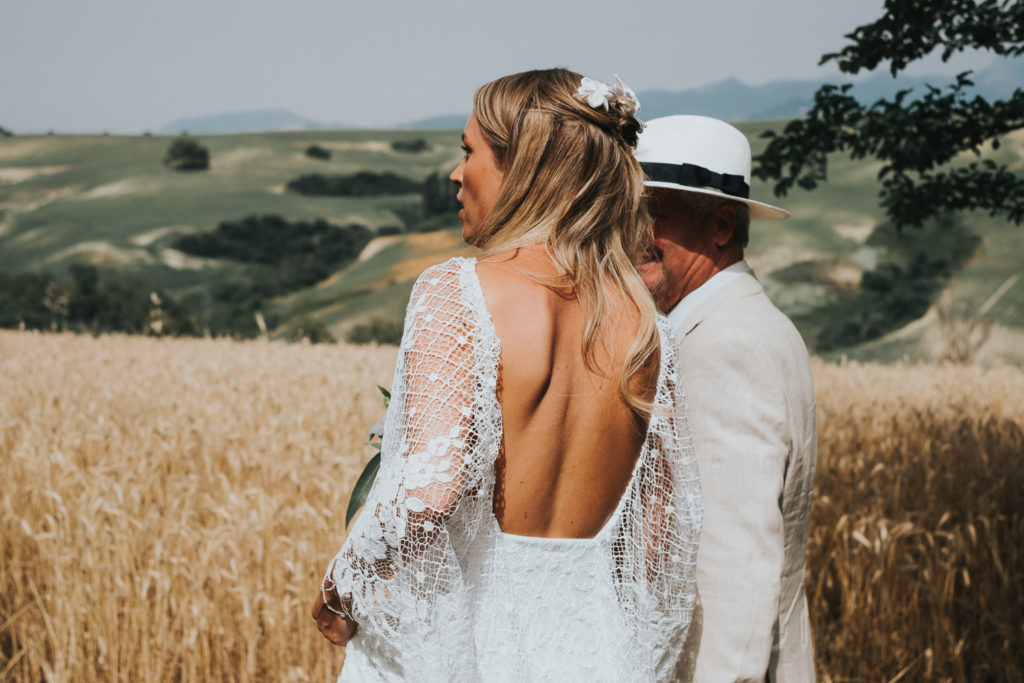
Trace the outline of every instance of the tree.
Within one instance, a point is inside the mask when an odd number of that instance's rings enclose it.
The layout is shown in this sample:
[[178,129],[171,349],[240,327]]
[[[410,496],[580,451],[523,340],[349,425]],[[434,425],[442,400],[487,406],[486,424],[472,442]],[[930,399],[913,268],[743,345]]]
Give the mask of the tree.
[[370,171],[360,171],[349,175],[335,175],[314,173],[303,175],[288,182],[286,186],[288,190],[302,194],[313,195],[356,196],[369,196],[389,194],[407,194],[420,190],[420,183],[388,171],[378,173]]
[[432,172],[423,182],[421,190],[423,212],[425,216],[447,215],[453,217],[461,206],[457,199],[458,188],[449,179],[447,174]]
[[323,343],[336,343],[336,339],[324,321],[316,317],[303,315],[289,322],[286,332],[286,336],[289,341],[296,342],[307,340],[312,344]]
[[209,168],[209,154],[208,149],[191,138],[183,136],[174,140],[169,147],[164,162],[169,168],[179,171],[204,170]]
[[[993,159],[977,159],[967,164],[951,163],[959,153],[969,151],[979,158],[985,142],[998,150],[999,136],[1024,126],[1024,92],[1019,87],[1005,100],[988,101],[971,93],[970,72],[963,72],[944,90],[929,86],[923,97],[911,98],[909,89],[898,92],[892,100],[882,99],[866,107],[849,94],[853,86],[824,85],[815,93],[814,104],[804,117],[787,123],[781,135],[769,130],[764,135],[771,140],[764,152],[757,157],[754,175],[763,180],[775,180],[775,195],[785,195],[794,184],[810,190],[827,177],[827,153],[844,152],[855,158],[872,157],[884,162],[879,172],[881,204],[896,227],[921,226],[926,219],[952,211],[979,209],[994,215],[1005,215],[1017,225],[1024,221],[1024,179]],[[1024,53],[1024,0],[885,0],[883,16],[873,23],[859,27],[845,37],[852,42],[837,53],[824,54],[819,63],[835,62],[842,72],[855,75],[887,61],[894,77],[911,63],[940,48],[943,61],[968,48],[985,50],[1009,58]]]
[[391,142],[391,147],[394,151],[412,153],[419,153],[427,150],[431,147],[424,138],[416,138],[409,140],[396,140]]
[[332,154],[330,150],[315,144],[310,144],[305,150],[306,156],[321,160],[330,160]]
[[357,325],[350,329],[346,335],[346,341],[352,344],[362,345],[372,343],[398,345],[401,341],[404,324],[402,320],[380,317],[375,317],[365,322]]

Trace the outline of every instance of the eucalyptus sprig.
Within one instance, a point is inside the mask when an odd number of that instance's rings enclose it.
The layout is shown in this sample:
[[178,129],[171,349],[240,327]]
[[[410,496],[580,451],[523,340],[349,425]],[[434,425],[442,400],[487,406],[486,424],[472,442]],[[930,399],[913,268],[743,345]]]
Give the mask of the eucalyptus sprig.
[[[371,426],[366,442],[377,451],[367,464],[358,479],[353,489],[347,509],[345,525],[348,526],[354,516],[363,505],[380,469],[382,439],[384,426],[382,422],[378,422]],[[391,396],[390,391],[378,385],[379,390],[383,396],[385,410],[388,406]]]

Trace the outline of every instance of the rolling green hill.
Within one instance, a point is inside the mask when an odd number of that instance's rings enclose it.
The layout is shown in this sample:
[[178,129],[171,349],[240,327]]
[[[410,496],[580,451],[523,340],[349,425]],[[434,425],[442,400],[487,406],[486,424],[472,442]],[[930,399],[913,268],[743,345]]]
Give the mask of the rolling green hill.
[[[460,156],[458,131],[321,131],[198,137],[211,153],[209,171],[173,172],[161,163],[172,138],[156,136],[31,136],[0,139],[0,275],[47,270],[61,276],[72,264],[83,263],[157,286],[183,298],[233,283],[247,267],[233,260],[195,257],[174,248],[181,236],[214,230],[221,222],[274,213],[294,222],[323,219],[337,226],[359,224],[378,234],[355,260],[312,287],[277,295],[260,304],[277,324],[271,335],[284,335],[290,321],[310,317],[324,322],[339,339],[354,325],[373,319],[400,320],[413,278],[427,266],[463,252],[456,216],[439,221],[440,231],[409,232],[421,200],[418,193],[361,197],[306,196],[284,190],[287,182],[305,174],[352,174],[359,171],[390,172],[419,182],[432,172],[448,173]],[[752,195],[783,206],[794,213],[788,221],[754,223],[748,257],[773,299],[795,320],[811,345],[824,355],[877,360],[938,358],[967,321],[991,321],[990,335],[977,358],[984,362],[1024,362],[1024,283],[1017,280],[1024,266],[1024,230],[987,217],[970,215],[898,234],[879,222],[884,218],[876,203],[875,163],[834,159],[828,182],[813,192],[798,191],[785,198],[772,198],[769,188],[755,182]],[[856,338],[877,323],[875,309],[905,305],[891,296],[913,290],[923,308],[884,336],[865,342]],[[1024,168],[1024,131],[1017,131],[994,154]],[[420,152],[395,151],[392,141],[425,138],[428,148]],[[303,152],[312,143],[332,152],[329,160],[311,158]],[[757,135],[767,124],[741,125],[758,147]]]

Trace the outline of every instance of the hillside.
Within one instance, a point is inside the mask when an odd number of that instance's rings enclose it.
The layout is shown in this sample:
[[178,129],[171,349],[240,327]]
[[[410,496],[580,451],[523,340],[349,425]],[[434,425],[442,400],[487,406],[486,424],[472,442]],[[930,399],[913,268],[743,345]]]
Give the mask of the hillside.
[[[173,247],[181,236],[214,230],[222,222],[275,213],[293,222],[323,219],[336,226],[361,225],[378,234],[357,259],[311,287],[274,296],[262,303],[275,336],[283,336],[290,321],[311,317],[324,322],[338,339],[357,324],[373,319],[400,321],[413,278],[427,266],[463,251],[456,216],[438,222],[443,230],[424,233],[405,232],[422,199],[418,193],[357,197],[308,196],[285,191],[285,183],[305,173],[349,174],[364,170],[392,173],[418,181],[435,171],[446,174],[460,158],[458,131],[310,131],[306,132],[204,136],[196,138],[211,150],[211,170],[176,174],[160,163],[172,138],[157,136],[31,136],[0,139],[0,275],[46,270],[61,275],[73,263],[88,263],[120,276],[138,278],[182,298],[233,284],[245,268],[234,260],[191,256]],[[826,355],[889,361],[900,358],[927,359],[941,356],[956,325],[942,322],[934,308],[920,319],[865,344],[848,335],[869,303],[856,301],[864,273],[893,263],[905,270],[910,256],[948,259],[945,251],[969,248],[940,280],[960,317],[994,321],[994,327],[978,358],[984,362],[1024,362],[1024,284],[1015,279],[1024,266],[1021,230],[984,216],[966,216],[949,226],[935,225],[900,235],[879,224],[874,163],[836,159],[830,166],[830,181],[816,190],[773,199],[769,189],[755,182],[752,194],[787,207],[795,216],[788,221],[754,224],[748,258],[774,299],[795,319],[810,345]],[[995,154],[1024,169],[1024,131],[1017,131]],[[428,148],[420,152],[395,151],[391,141],[424,138]],[[311,158],[303,152],[312,143],[332,152],[329,160]],[[742,125],[757,147],[765,123]],[[903,283],[897,276],[891,288],[898,293]]]
[[[180,237],[214,229],[223,221],[237,221],[247,216],[277,214],[293,221],[323,219],[337,226],[362,225],[371,230],[402,231],[406,216],[420,206],[420,193],[358,197],[311,196],[285,191],[285,183],[304,174],[349,174],[368,169],[396,174],[419,182],[431,172],[453,168],[461,154],[458,137],[452,133],[299,132],[250,135],[206,136],[196,138],[211,150],[211,170],[182,173],[171,172],[160,163],[172,138],[156,136],[37,136],[0,139],[0,273],[48,270],[61,274],[73,263],[86,263],[149,282],[181,295],[233,281],[242,266],[226,259],[196,258],[173,247]],[[390,142],[423,138],[428,149],[414,153],[393,150]],[[329,160],[311,158],[303,152],[312,143],[332,152]],[[432,249],[412,247],[412,253],[427,255]],[[377,263],[394,255],[385,249]],[[449,224],[456,228],[459,220],[452,214]],[[275,303],[287,320],[290,312]],[[401,315],[400,304],[388,316]]]

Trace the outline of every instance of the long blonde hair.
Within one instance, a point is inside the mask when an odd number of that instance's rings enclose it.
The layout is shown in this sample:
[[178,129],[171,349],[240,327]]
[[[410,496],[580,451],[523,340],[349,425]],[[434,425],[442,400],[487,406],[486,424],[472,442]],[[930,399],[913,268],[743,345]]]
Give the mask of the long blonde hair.
[[573,292],[582,307],[584,324],[583,357],[589,368],[596,369],[595,352],[601,333],[614,334],[614,327],[602,323],[608,307],[606,287],[618,288],[637,310],[638,328],[620,375],[620,389],[627,404],[640,415],[650,415],[651,404],[631,387],[631,381],[659,349],[654,304],[635,267],[650,242],[652,226],[644,201],[644,175],[632,152],[642,126],[629,105],[614,100],[607,109],[593,107],[575,96],[582,77],[565,68],[524,72],[500,78],[479,88],[474,97],[474,114],[505,175],[494,204],[472,243],[488,256],[531,244],[544,244],[563,274],[557,285]]

